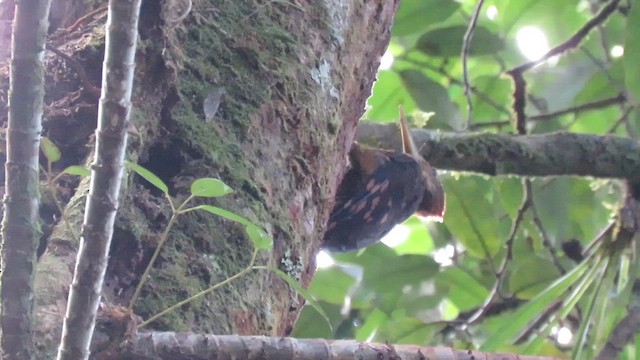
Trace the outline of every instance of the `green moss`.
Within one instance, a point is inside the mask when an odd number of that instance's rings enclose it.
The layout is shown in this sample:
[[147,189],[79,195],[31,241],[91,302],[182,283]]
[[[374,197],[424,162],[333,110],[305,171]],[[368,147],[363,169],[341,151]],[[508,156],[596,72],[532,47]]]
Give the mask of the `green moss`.
[[[151,273],[151,279],[145,287],[142,295],[145,300],[136,305],[136,312],[147,318],[237,273],[248,264],[251,250],[247,243],[245,251],[238,252],[238,244],[229,244],[229,239],[238,238],[238,233],[220,233],[219,218],[214,221],[203,221],[203,217],[212,216],[206,214],[190,213],[181,217],[178,225],[170,232],[170,240],[162,251],[158,265]],[[207,306],[214,297],[216,303],[224,302],[225,297],[229,302],[233,298],[243,298],[234,287],[225,287],[208,294],[157,320],[153,325],[154,329],[178,331],[187,331],[192,330],[197,317],[208,318],[202,315],[218,311]],[[197,247],[206,237],[211,238],[211,234],[218,234],[214,239],[214,249],[203,251]],[[227,246],[234,246],[236,251],[228,251]],[[216,256],[210,254],[225,254],[225,256]]]
[[[271,4],[254,4],[242,2],[225,3],[224,15],[206,19],[196,17],[204,26],[190,27],[182,32],[175,31],[176,43],[180,43],[180,53],[174,54],[177,63],[183,68],[176,82],[176,87],[181,101],[172,109],[171,116],[180,135],[189,142],[189,146],[203,156],[205,162],[215,164],[225,175],[225,181],[238,190],[251,194],[260,194],[261,190],[254,173],[257,160],[246,154],[241,144],[251,141],[262,141],[251,133],[262,126],[255,123],[262,105],[278,101],[291,102],[293,95],[311,98],[313,94],[300,94],[299,73],[305,71],[297,55],[297,39],[284,28],[275,26],[272,17],[284,18],[282,7]],[[226,91],[212,125],[204,122],[203,103],[211,88],[223,86]],[[255,201],[248,206],[257,214],[265,214],[266,204],[260,201]],[[258,152],[262,144],[254,143],[249,146]],[[194,8],[194,12],[211,10]],[[302,114],[309,110],[301,109]]]
[[[288,33],[286,21],[298,21],[283,12],[287,5],[271,3],[225,2],[218,12],[210,13],[219,1],[193,3],[192,18],[202,26],[177,27],[168,33],[167,58],[178,71],[174,85],[178,99],[163,121],[176,142],[172,143],[186,160],[180,174],[201,176],[209,169],[236,190],[235,195],[218,199],[208,199],[204,202],[232,210],[253,219],[257,225],[271,224],[282,232],[294,232],[287,213],[288,205],[279,202],[269,207],[265,189],[273,182],[296,183],[289,178],[269,179],[273,172],[263,172],[264,164],[259,164],[275,154],[293,149],[271,149],[273,139],[264,135],[261,120],[265,111],[271,111],[277,123],[275,132],[286,131],[291,127],[302,134],[307,128],[313,143],[320,143],[328,134],[304,120],[319,118],[312,106],[317,95],[300,85],[302,74],[308,74],[308,65],[301,63],[296,34]],[[248,264],[253,249],[240,226],[222,226],[223,220],[207,213],[193,212],[180,217],[160,257],[161,261],[151,273],[151,279],[143,291],[143,300],[135,311],[146,318],[236,273]],[[250,274],[241,288],[224,287],[156,322],[152,327],[158,329],[197,330],[227,334],[235,320],[193,325],[199,319],[212,318],[246,312],[242,304],[246,303],[246,290],[258,274]],[[209,93],[215,87],[224,87],[226,91],[213,121],[206,123],[202,104]],[[303,118],[298,124],[280,123],[280,111],[300,114]],[[208,307],[209,303],[235,303],[239,308],[224,313]],[[291,258],[286,271],[299,278],[302,265]],[[301,160],[297,177],[304,178],[312,165]],[[251,310],[251,315],[264,320],[271,315]],[[287,169],[283,169],[284,176],[297,176]],[[289,201],[273,195],[273,201]]]

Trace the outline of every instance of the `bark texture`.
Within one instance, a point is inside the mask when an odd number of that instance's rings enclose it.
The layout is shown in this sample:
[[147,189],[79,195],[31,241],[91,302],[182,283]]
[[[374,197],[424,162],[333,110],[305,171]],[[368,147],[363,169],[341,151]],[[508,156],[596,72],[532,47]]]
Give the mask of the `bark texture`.
[[181,360],[230,358],[247,359],[311,360],[334,359],[351,359],[372,360],[385,359],[408,360],[461,360],[465,359],[508,360],[553,360],[553,358],[544,356],[527,356],[511,354],[495,354],[441,347],[424,347],[413,345],[394,345],[344,340],[302,339],[256,336],[220,336],[179,333],[152,333],[136,335],[124,345],[117,359],[121,360],[132,359],[143,360],[162,359]]
[[0,281],[2,287],[0,312],[2,359],[31,359],[34,354],[32,338],[33,333],[34,283],[37,247],[40,235],[39,218],[39,151],[44,92],[44,50],[50,4],[50,0],[25,0],[17,3],[13,31],[9,100],[10,105],[6,140],[9,145],[5,164],[4,215],[2,226],[2,256]]
[[[424,158],[438,169],[480,173],[489,175],[552,176],[568,175],[604,178],[617,178],[636,179],[640,178],[640,142],[633,139],[613,136],[603,136],[560,132],[551,134],[519,136],[507,134],[481,133],[449,133],[437,131],[414,129],[412,134]],[[394,124],[386,125],[363,122],[358,126],[357,141],[376,147],[400,149],[401,145],[398,127]]]
[[[237,191],[232,195],[209,202],[245,216],[266,229],[275,241],[273,252],[262,252],[258,263],[274,265],[306,285],[313,275],[315,253],[319,247],[337,183],[344,169],[346,155],[372,85],[379,62],[387,44],[397,1],[326,0],[281,2],[259,1],[194,0],[189,12],[176,1],[143,1],[140,21],[131,138],[127,156],[154,172],[169,184],[171,194],[179,200],[188,193],[190,182],[201,177],[219,177]],[[62,149],[63,158],[57,166],[59,170],[70,164],[85,163],[95,124],[97,97],[93,88],[99,87],[106,13],[97,4],[78,19],[65,19],[66,28],[51,35],[51,45],[70,58],[49,54],[45,132]],[[134,311],[145,318],[236,273],[248,263],[252,250],[241,226],[206,213],[192,212],[179,219]],[[252,274],[151,324],[157,329],[225,334],[259,334],[279,336],[288,334],[304,301],[276,276],[263,271]],[[107,303],[126,305],[170,216],[169,207],[161,193],[139,177],[129,176],[121,197],[123,202],[116,223],[103,293]],[[40,259],[37,281],[38,321],[37,343],[41,351],[40,358],[51,358],[60,334],[60,325],[78,244],[70,229],[79,232],[88,182],[63,178],[61,198],[68,200],[62,222],[52,224],[45,252]],[[214,117],[204,109],[210,93],[225,89]],[[72,5],[80,0],[58,0]]]
[[89,348],[94,331],[96,316],[102,292],[103,282],[107,268],[109,247],[111,242],[124,170],[124,161],[131,108],[131,99],[137,42],[139,12],[141,0],[109,0],[109,6],[102,83],[102,91],[98,113],[98,126],[96,132],[96,148],[91,167],[91,181],[82,228],[81,239],[62,331],[62,337],[58,352],[58,360],[80,360],[88,359],[90,352]]

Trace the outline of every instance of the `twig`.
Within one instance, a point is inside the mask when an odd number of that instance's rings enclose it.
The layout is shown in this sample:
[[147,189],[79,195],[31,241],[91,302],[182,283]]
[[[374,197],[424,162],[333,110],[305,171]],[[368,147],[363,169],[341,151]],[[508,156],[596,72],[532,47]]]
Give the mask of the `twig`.
[[522,73],[545,61],[554,56],[562,54],[572,49],[576,48],[589,33],[591,30],[601,24],[615,11],[620,0],[612,0],[604,6],[596,16],[591,19],[581,28],[577,32],[564,42],[551,49],[539,59],[530,61],[508,71],[507,73],[516,73],[514,72]]
[[[492,258],[491,253],[486,244],[485,238],[483,236],[481,232],[476,225],[474,221],[469,221],[469,224],[472,230],[478,239],[487,260],[490,268],[493,273],[498,273],[497,267],[494,262]],[[452,191],[450,195],[457,197],[460,204],[462,210],[466,218],[472,219],[472,209],[470,209],[463,197],[456,191]]]
[[633,106],[627,106],[624,110],[620,118],[616,122],[610,129],[608,132],[609,134],[613,134],[621,124],[626,123],[628,123],[628,118],[631,112],[634,108]]
[[532,194],[531,180],[524,178],[523,183],[524,191],[523,200],[512,226],[509,236],[506,242],[507,252],[504,260],[498,272],[495,274],[497,278],[492,288],[488,297],[480,308],[472,315],[467,319],[463,326],[463,329],[476,322],[485,315],[500,293],[500,289],[506,278],[506,270],[513,257],[513,246],[516,235],[526,212],[533,205]]
[[466,129],[469,129],[471,124],[473,105],[472,106],[471,87],[468,72],[468,57],[474,30],[476,26],[478,18],[484,3],[484,0],[479,0],[474,11],[466,32],[463,38],[463,41],[461,53],[463,68],[464,93],[467,100],[467,107],[468,111]]
[[539,59],[530,61],[520,65],[506,72],[507,75],[511,76],[515,87],[513,92],[514,102],[513,108],[516,115],[516,130],[521,135],[526,133],[526,115],[525,111],[526,103],[526,82],[523,76],[524,72],[545,61],[554,56],[565,53],[572,49],[576,48],[589,33],[594,28],[601,24],[615,11],[620,0],[612,0],[605,5],[597,15],[590,20],[572,36],[564,42],[551,49]]
[[629,307],[627,315],[617,324],[611,332],[609,338],[596,358],[596,360],[614,359],[617,358],[624,348],[633,338],[637,334],[640,329],[640,305],[634,304]]
[[108,5],[104,5],[92,11],[78,19],[77,21],[65,30],[65,33],[70,33],[74,31],[83,24],[93,20],[96,16],[97,15],[103,12],[106,12],[108,8]]
[[[611,63],[611,56],[609,53],[610,46],[608,38],[605,29],[601,23],[597,27],[600,43],[605,58],[607,63]],[[598,11],[598,3],[594,2],[590,2],[591,13],[595,15]]]
[[[560,116],[573,113],[578,114],[589,111],[598,110],[610,106],[627,102],[626,96],[622,93],[612,97],[585,103],[561,110],[549,113],[531,116],[526,120],[531,121],[548,121]],[[499,120],[497,121],[478,123],[473,125],[471,129],[478,129],[493,126],[503,126],[511,124],[509,120]]]
[[46,49],[54,53],[65,60],[65,62],[73,68],[76,72],[84,85],[84,89],[88,91],[92,94],[97,96],[101,96],[101,90],[93,85],[91,83],[88,78],[83,66],[75,60],[66,54],[56,48],[52,44],[46,43]]
[[580,49],[586,56],[590,61],[594,63],[599,70],[604,74],[611,86],[615,88],[620,92],[624,91],[625,87],[619,81],[615,80],[608,70],[606,65],[610,64],[610,61],[604,62],[596,57],[591,51],[584,46],[581,46]]
[[128,310],[132,310],[138,298],[147,279],[164,244],[168,238],[169,234],[179,215],[183,213],[182,211],[189,202],[193,199],[193,195],[191,195],[183,202],[179,205],[177,209],[175,208],[170,196],[166,195],[167,198],[172,209],[172,215],[167,225],[149,262],[143,274],[129,303]]
[[490,121],[478,123],[473,124],[470,129],[471,130],[477,130],[489,127],[493,127],[494,126],[499,127],[506,126],[511,124],[511,121],[507,120],[497,120],[495,121]]
[[623,103],[627,101],[626,97],[622,92],[616,96],[604,99],[591,102],[584,103],[580,105],[550,113],[537,115],[529,117],[529,120],[538,121],[543,121],[555,118],[556,117],[572,113],[576,113],[576,114],[587,111],[600,109],[606,107],[614,105]]
[[65,226],[76,243],[80,243],[80,238],[65,216],[65,212],[60,200],[57,194],[55,186],[55,181],[57,177],[51,177],[51,165],[50,162],[47,170],[42,166],[40,166],[40,172],[44,175],[46,180],[45,185],[51,196],[53,200],[56,207],[60,214],[60,219],[65,225]]
[[548,235],[540,218],[536,208],[532,200],[531,209],[534,223],[538,229],[542,237],[543,246],[548,250],[551,257],[552,261],[561,274],[565,274],[567,272],[561,264],[557,255],[555,247],[552,245]]
[[232,276],[186,299],[181,301],[166,309],[154,315],[140,324],[137,329],[139,329],[143,327],[156,320],[162,316],[182,306],[219,288],[245,275],[254,270],[254,266],[258,251],[258,249],[255,249],[252,256],[248,266],[239,272]]
[[[428,70],[443,76],[449,83],[457,86],[464,87],[464,82],[460,80],[453,77],[441,68],[435,66],[427,62],[406,58],[408,57],[400,57],[395,61],[406,61],[413,64],[420,66]],[[511,112],[506,108],[482,92],[477,90],[474,86],[470,86],[470,91],[479,99],[483,101],[500,112],[511,116]]]
[[531,323],[524,328],[521,333],[513,342],[514,345],[522,344],[532,337],[535,336],[547,336],[540,329],[545,327],[545,324],[549,323],[553,317],[561,307],[563,303],[561,300],[556,300],[545,308],[537,318],[533,319]]

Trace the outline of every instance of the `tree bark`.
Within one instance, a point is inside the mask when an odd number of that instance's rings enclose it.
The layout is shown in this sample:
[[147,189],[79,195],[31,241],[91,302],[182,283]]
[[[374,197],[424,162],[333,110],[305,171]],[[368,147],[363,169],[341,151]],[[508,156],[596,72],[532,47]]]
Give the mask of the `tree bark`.
[[218,336],[181,333],[160,332],[137,334],[123,346],[117,360],[134,359],[143,360],[150,359],[169,359],[174,360],[223,358],[262,359],[296,360],[349,359],[375,360],[380,359],[414,360],[421,359],[439,360],[466,359],[509,360],[553,360],[553,357],[506,354],[494,354],[465,350],[457,350],[447,347],[431,347],[412,345],[394,345],[346,340],[300,339],[276,337],[252,336]]
[[[127,156],[154,172],[169,184],[171,194],[178,200],[188,194],[190,182],[200,177],[219,177],[237,191],[233,195],[208,202],[245,216],[268,231],[274,240],[274,250],[259,257],[259,263],[275,266],[307,286],[315,269],[314,260],[354,133],[390,35],[390,28],[398,1],[368,1],[344,0],[273,2],[194,0],[189,13],[173,2],[143,2],[139,29],[140,37],[136,69],[132,137]],[[241,226],[205,213],[192,212],[179,219],[133,311],[145,318],[195,293],[229,277],[244,268],[253,252]],[[57,169],[88,161],[87,145],[95,128],[97,98],[92,88],[98,87],[104,42],[102,30],[106,14],[98,10],[76,21],[64,20],[70,26],[50,36],[52,45],[70,58],[48,54],[49,73],[46,103],[46,134],[62,148],[63,158]],[[224,334],[258,334],[278,336],[289,334],[303,301],[286,283],[274,275],[263,271],[249,275],[151,324],[151,328]],[[138,177],[130,176],[121,196],[123,202],[116,223],[103,293],[106,302],[126,306],[169,218],[169,207],[161,193]],[[64,180],[61,197],[68,201],[62,221],[53,227],[40,262],[36,281],[39,358],[51,358],[59,339],[61,320],[78,244],[69,228],[77,230],[82,218],[87,181]],[[225,87],[217,113],[205,115],[204,103],[210,92]],[[65,194],[71,186],[75,193]]]
[[[412,134],[423,156],[435,167],[439,169],[479,173],[488,175],[551,176],[571,175],[604,178],[615,178],[636,179],[640,178],[640,142],[633,139],[613,136],[602,136],[561,132],[552,134],[519,136],[506,134],[482,133],[449,133],[437,131],[414,129]],[[401,148],[399,131],[397,125],[362,122],[358,127],[357,140],[368,145],[384,148]]]
[[11,50],[11,82],[9,94],[9,114],[7,130],[7,156],[5,164],[4,215],[2,226],[2,255],[0,281],[2,288],[0,313],[2,358],[9,359],[31,359],[34,354],[32,338],[33,331],[34,287],[37,246],[41,232],[38,213],[40,201],[39,182],[39,151],[44,92],[44,64],[43,59],[50,4],[50,0],[27,0],[16,3]]
[[115,219],[119,204],[119,198],[124,170],[124,161],[127,144],[127,129],[130,124],[131,100],[137,43],[139,13],[141,0],[109,0],[107,20],[101,96],[98,114],[98,124],[96,135],[95,155],[91,166],[91,180],[74,274],[70,289],[57,360],[87,360],[90,353],[90,345],[94,330],[97,312],[101,298],[103,284],[108,262],[108,255],[113,233]]

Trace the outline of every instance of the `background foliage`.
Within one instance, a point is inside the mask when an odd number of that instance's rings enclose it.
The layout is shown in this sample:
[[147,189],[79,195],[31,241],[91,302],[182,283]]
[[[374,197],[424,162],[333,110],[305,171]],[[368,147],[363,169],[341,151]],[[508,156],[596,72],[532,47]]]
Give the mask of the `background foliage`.
[[[357,338],[382,342],[438,345],[565,357],[583,350],[585,358],[592,358],[605,344],[614,325],[626,315],[626,306],[635,300],[630,290],[636,271],[629,263],[629,249],[625,248],[603,255],[603,250],[581,261],[581,250],[589,247],[612,222],[624,189],[619,181],[564,177],[533,179],[529,192],[523,179],[508,177],[484,177],[471,174],[441,173],[447,196],[447,211],[444,223],[425,225],[413,217],[386,237],[395,246],[380,243],[358,253],[332,254],[332,266],[319,268],[310,289],[332,319],[331,328],[312,310],[305,307],[293,335],[300,337]],[[518,44],[519,32],[526,27],[536,27],[546,35],[550,48],[563,43],[593,18],[608,3],[603,1],[507,0],[486,0],[480,12],[467,59],[472,104],[469,124],[461,52],[463,38],[477,3],[473,0],[402,0],[396,19],[393,35],[364,117],[366,121],[396,122],[398,104],[413,116],[414,125],[446,131],[483,131],[513,133],[513,81],[504,73],[530,60],[523,54],[534,45],[533,39]],[[574,48],[526,72],[528,133],[541,134],[557,131],[637,137],[640,115],[635,104],[640,95],[637,60],[640,55],[640,9],[626,1],[617,2],[617,9]],[[636,356],[635,347],[628,345],[623,354],[626,359]],[[583,336],[579,334],[589,318],[593,326]]]

